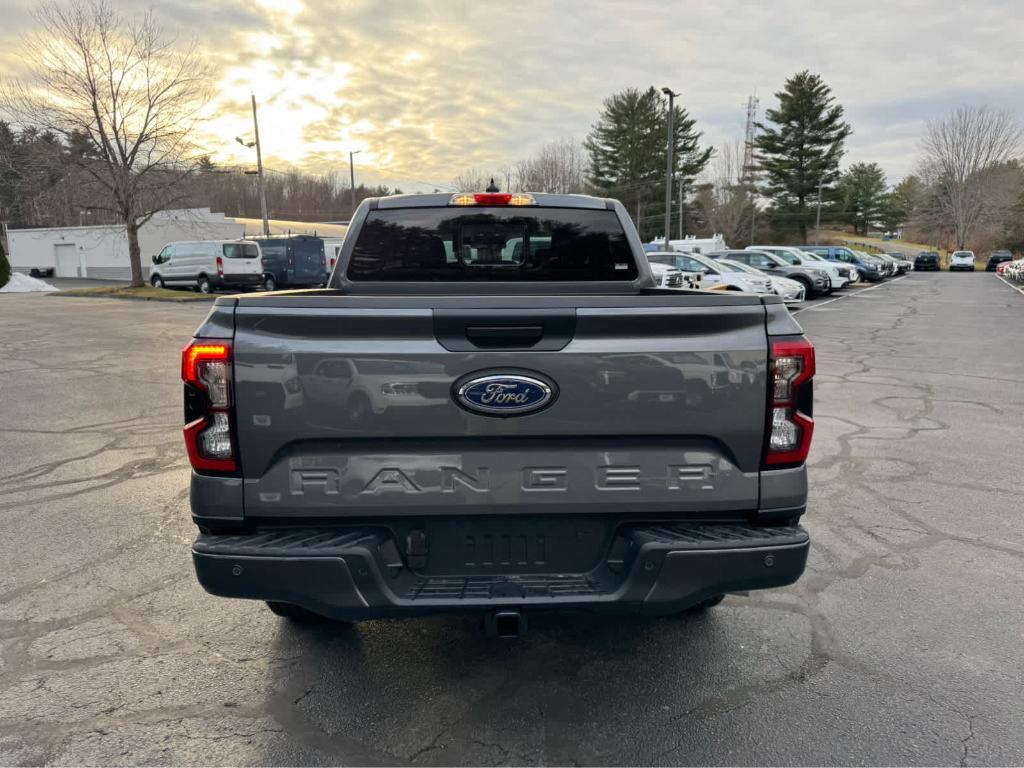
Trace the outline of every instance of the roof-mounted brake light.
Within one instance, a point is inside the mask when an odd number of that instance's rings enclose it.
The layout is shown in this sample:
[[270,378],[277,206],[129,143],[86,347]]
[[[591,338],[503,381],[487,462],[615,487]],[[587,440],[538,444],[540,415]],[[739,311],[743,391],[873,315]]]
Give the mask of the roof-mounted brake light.
[[448,203],[452,206],[522,206],[537,205],[536,201],[532,195],[520,193],[483,192],[485,193],[461,193],[453,195]]

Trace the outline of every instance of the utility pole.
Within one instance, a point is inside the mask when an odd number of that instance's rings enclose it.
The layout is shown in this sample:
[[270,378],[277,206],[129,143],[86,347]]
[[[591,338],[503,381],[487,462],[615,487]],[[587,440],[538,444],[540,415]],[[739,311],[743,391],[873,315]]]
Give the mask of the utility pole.
[[665,249],[669,250],[672,192],[674,173],[673,153],[674,145],[674,98],[679,95],[666,86],[661,91],[668,96],[667,143],[667,165],[665,189],[665,218],[664,227]]
[[251,93],[251,100],[254,124],[255,144],[257,160],[258,183],[264,236],[270,236],[270,231],[266,198],[265,185],[258,125],[257,110],[255,95]]
[[354,215],[356,207],[356,194],[354,176],[354,155],[362,151],[362,150],[349,151],[350,159],[350,176],[351,198],[352,215]]
[[746,113],[745,138],[743,166],[741,170],[741,182],[750,198],[751,214],[750,244],[754,244],[756,233],[756,210],[755,189],[756,184],[755,171],[755,156],[754,151],[756,136],[756,120],[759,101],[755,94],[748,97]]

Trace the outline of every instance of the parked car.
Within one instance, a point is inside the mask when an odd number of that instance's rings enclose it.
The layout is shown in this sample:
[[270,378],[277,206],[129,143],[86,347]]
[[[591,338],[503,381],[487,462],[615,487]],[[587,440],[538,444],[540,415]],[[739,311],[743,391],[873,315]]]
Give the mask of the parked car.
[[688,287],[685,283],[682,271],[674,267],[658,262],[651,262],[651,270],[656,282],[659,287],[667,288],[680,289]]
[[950,258],[949,271],[975,271],[975,255],[972,251],[964,250],[959,250],[953,252]]
[[801,249],[815,254],[829,261],[852,265],[857,269],[861,279],[872,282],[876,282],[883,279],[886,275],[880,263],[876,260],[869,258],[844,246],[825,246],[813,245],[811,246],[802,246]]
[[156,255],[151,258],[150,281],[151,285],[158,288],[190,287],[202,293],[211,293],[220,288],[257,288],[263,281],[260,246],[252,240],[176,242],[168,244]]
[[714,259],[726,259],[748,265],[768,274],[789,278],[798,281],[804,286],[806,295],[810,297],[829,294],[832,288],[828,272],[815,267],[791,264],[780,257],[763,251],[743,250],[727,250],[707,254]]
[[[363,200],[355,214],[328,289],[305,294],[220,298],[182,353],[185,446],[192,467],[190,505],[197,532],[191,555],[199,583],[213,595],[266,601],[273,612],[289,619],[351,621],[458,613],[480,617],[490,634],[513,637],[526,630],[530,612],[579,611],[657,616],[714,606],[728,593],[791,585],[805,569],[810,537],[798,523],[807,506],[807,458],[813,434],[814,348],[777,296],[659,292],[628,213],[619,202],[578,195],[489,193],[407,195]],[[265,394],[279,395],[280,381],[250,380],[246,364],[267,354],[294,355],[303,388],[314,393],[282,419],[267,411]],[[347,396],[358,373],[377,396],[374,407],[354,411]],[[517,236],[527,241],[518,256],[512,244]]]
[[792,265],[812,267],[825,270],[829,275],[832,289],[841,289],[852,282],[852,276],[857,274],[856,269],[851,266],[826,261],[816,256],[812,256],[798,248],[790,246],[747,246],[745,250],[760,251],[777,256]]
[[826,269],[832,267],[846,272],[848,281],[847,285],[855,285],[861,281],[861,276],[856,265],[830,261],[817,254],[802,249],[800,252],[805,264],[813,266],[819,266]]
[[[661,287],[695,289],[702,289],[702,272],[685,271],[671,265],[669,259],[664,263],[660,261],[653,261],[648,258],[653,274]],[[673,256],[676,252],[661,252],[667,256]],[[645,252],[650,256],[659,252]]]
[[905,274],[914,269],[913,261],[907,258],[903,253],[897,252],[888,252],[887,255],[896,262],[898,270],[898,274]]
[[1011,252],[1007,250],[996,250],[991,253],[986,266],[986,271],[996,271],[1000,264],[1011,262],[1013,260],[1013,256]]
[[894,262],[880,258],[877,254],[869,254],[863,251],[852,249],[865,263],[874,264],[878,269],[883,278],[893,277],[896,273],[896,267]]
[[885,264],[888,276],[895,276],[902,274],[901,267],[901,262],[889,254],[885,253],[866,254],[881,261]]
[[263,257],[263,282],[266,290],[271,291],[281,288],[311,287],[325,285],[329,275],[324,243],[321,237],[306,235],[288,235],[253,238],[260,244]]
[[936,251],[922,251],[917,254],[914,260],[914,269],[918,271],[927,270],[932,271],[936,271],[940,270],[940,264],[939,253]]
[[686,272],[698,272],[702,278],[702,288],[710,288],[720,285],[725,286],[727,290],[732,290],[766,294],[773,293],[767,276],[755,276],[730,266],[723,265],[706,255],[677,252],[658,252],[647,254],[648,260],[674,266]]
[[743,263],[725,259],[720,259],[719,263],[726,266],[731,266],[749,274],[768,277],[773,293],[781,297],[786,304],[795,304],[802,303],[806,296],[806,289],[803,283],[788,278],[765,273],[749,265]]

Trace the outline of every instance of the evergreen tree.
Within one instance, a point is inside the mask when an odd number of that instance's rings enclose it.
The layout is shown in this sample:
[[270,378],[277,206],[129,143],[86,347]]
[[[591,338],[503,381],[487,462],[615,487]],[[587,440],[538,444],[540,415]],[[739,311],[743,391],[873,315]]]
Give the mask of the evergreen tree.
[[0,241],[0,287],[6,285],[10,278],[11,274],[11,267],[6,255],[2,239]]
[[[663,199],[666,169],[667,112],[663,98],[653,86],[645,90],[629,89],[613,95],[604,101],[603,111],[583,144],[590,157],[590,182],[595,193],[620,199],[634,218],[642,235],[660,233],[663,227],[662,210],[651,205]],[[681,179],[686,186],[703,170],[711,156],[713,149],[700,147],[701,132],[695,130],[695,121],[684,108],[676,105],[674,111],[674,179],[676,189]]]
[[917,176],[911,175],[902,180],[887,197],[881,216],[881,222],[887,231],[894,231],[907,223],[921,198],[923,191],[923,184]]
[[881,222],[888,198],[885,174],[882,168],[876,163],[855,163],[840,177],[838,188],[838,201],[844,220],[853,224],[855,233],[866,233],[871,224]]
[[766,183],[764,193],[772,199],[775,211],[784,215],[799,227],[801,242],[806,244],[808,223],[815,217],[807,201],[817,198],[820,184],[823,195],[831,191],[838,176],[844,141],[853,131],[843,120],[843,107],[835,103],[831,90],[818,75],[805,70],[788,79],[783,90],[775,94],[779,101],[779,107],[766,112],[767,124],[758,124],[759,134],[755,141],[760,174]]

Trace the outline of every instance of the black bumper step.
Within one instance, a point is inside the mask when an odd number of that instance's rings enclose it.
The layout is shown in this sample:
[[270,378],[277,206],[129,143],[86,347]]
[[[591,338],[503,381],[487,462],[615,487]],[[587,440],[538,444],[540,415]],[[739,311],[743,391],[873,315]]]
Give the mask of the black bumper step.
[[292,603],[326,615],[346,619],[452,612],[458,613],[513,608],[520,610],[583,608],[594,610],[673,613],[721,593],[782,586],[794,582],[804,570],[809,546],[809,535],[799,526],[761,527],[739,524],[663,523],[620,525],[609,547],[608,558],[586,573],[516,573],[514,567],[504,573],[438,574],[409,567],[388,527],[265,530],[248,534],[200,535],[193,545],[193,558],[200,583],[212,594]]

